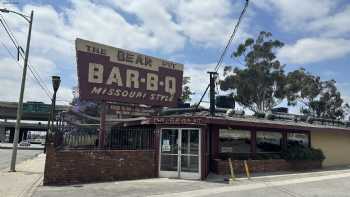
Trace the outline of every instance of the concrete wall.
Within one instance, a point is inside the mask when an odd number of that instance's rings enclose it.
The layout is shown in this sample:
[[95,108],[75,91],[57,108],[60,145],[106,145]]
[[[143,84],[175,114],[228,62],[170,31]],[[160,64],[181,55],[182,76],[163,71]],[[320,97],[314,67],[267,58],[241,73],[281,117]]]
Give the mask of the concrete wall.
[[323,166],[331,166],[350,165],[350,155],[349,157],[350,149],[350,132],[348,131],[341,131],[321,130],[316,130],[311,132],[311,143],[312,147],[316,148],[320,148],[324,153],[326,158],[323,163]]

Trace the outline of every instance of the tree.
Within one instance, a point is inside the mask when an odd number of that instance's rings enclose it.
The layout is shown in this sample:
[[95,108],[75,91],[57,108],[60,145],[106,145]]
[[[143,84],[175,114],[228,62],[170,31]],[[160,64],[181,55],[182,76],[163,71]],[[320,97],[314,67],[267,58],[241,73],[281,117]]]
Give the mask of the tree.
[[337,89],[335,80],[321,81],[320,77],[313,75],[304,71],[306,70],[302,68],[289,73],[287,77],[287,84],[288,92],[287,97],[289,105],[295,105],[300,101],[306,108],[302,108],[301,112],[305,114],[310,115],[321,118],[334,119],[343,119],[349,110],[350,108],[349,104],[345,103],[341,96],[341,94]]
[[308,107],[309,103],[314,101],[322,91],[322,83],[320,77],[316,76],[313,75],[307,72],[306,72],[304,68],[301,68],[296,70],[289,73],[288,74],[286,78],[286,85],[287,93],[286,95],[288,102],[289,105],[296,105],[299,101]]
[[183,77],[182,87],[182,91],[181,100],[183,102],[188,102],[192,100],[191,97],[191,95],[194,95],[194,92],[192,92],[188,84],[190,83],[191,78],[189,77]]
[[276,58],[274,50],[283,47],[284,44],[280,41],[271,39],[272,33],[262,31],[255,40],[251,38],[246,39],[244,43],[240,44],[237,49],[233,54],[234,58],[243,57],[245,62],[244,68],[240,68],[224,67],[224,74],[225,78],[220,83],[221,90],[226,91],[232,91],[235,101],[254,112],[266,112],[281,103],[286,96],[285,83],[286,83],[284,71],[284,67]]
[[83,112],[91,116],[99,116],[100,112],[100,107],[97,102],[89,101],[84,101],[79,98],[79,93],[78,87],[73,87],[73,99],[71,103],[69,104],[73,106],[73,109],[78,111]]

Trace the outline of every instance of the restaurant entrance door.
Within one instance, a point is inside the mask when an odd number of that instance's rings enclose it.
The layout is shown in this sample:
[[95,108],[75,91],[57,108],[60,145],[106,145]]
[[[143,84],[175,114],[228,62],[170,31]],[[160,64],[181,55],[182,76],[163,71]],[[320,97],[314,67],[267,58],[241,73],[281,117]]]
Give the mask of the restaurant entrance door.
[[191,179],[200,179],[200,164],[201,158],[200,152],[201,146],[201,142],[200,138],[201,134],[201,130],[197,128],[168,128],[161,130],[160,155],[160,177],[178,178]]

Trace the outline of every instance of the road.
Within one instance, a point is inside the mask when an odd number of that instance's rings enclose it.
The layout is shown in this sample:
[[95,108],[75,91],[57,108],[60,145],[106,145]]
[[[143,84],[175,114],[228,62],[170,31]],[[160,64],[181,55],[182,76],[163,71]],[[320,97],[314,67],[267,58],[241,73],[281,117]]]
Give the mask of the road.
[[188,197],[192,196],[201,197],[229,197],[233,196],[238,197],[259,197],[263,196],[270,197],[327,197],[331,196],[340,197],[350,197],[350,168],[343,170],[296,174],[276,176],[271,176],[254,178],[250,180],[246,179],[241,179],[237,181],[232,185],[222,182],[196,181],[173,179],[163,179],[165,178],[128,181],[123,181],[103,183],[88,184],[84,184],[72,186],[62,186],[58,187],[48,186],[39,186],[33,196],[36,197],[59,197],[63,196],[70,197],[90,197],[97,196],[112,197],[126,196],[137,197],[141,196],[152,197]]
[[[10,167],[11,159],[12,149],[0,149],[0,170],[2,170]],[[17,163],[21,162],[25,160],[30,159],[43,152],[42,150],[18,150],[17,153]]]

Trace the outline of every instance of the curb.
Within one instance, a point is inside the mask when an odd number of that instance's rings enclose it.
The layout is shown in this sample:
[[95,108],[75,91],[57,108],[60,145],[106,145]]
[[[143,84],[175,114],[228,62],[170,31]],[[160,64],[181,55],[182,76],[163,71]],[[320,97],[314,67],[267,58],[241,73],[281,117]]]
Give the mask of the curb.
[[[16,149],[21,150],[44,150],[44,148],[40,148],[26,147],[28,148],[23,147],[19,147]],[[0,146],[0,149],[13,149],[13,147],[4,147]]]
[[33,195],[36,191],[39,185],[42,183],[43,179],[43,175],[41,175],[31,186],[31,187],[25,190],[23,194],[22,192],[22,196],[21,194],[20,197],[32,197]]

